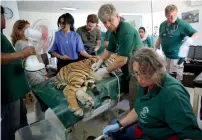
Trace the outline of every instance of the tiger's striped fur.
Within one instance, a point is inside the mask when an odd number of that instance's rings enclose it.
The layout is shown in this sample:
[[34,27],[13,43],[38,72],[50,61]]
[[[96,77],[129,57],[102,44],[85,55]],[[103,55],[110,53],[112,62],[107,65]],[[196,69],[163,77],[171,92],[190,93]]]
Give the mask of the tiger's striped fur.
[[[98,57],[92,57],[94,58],[86,59],[76,62],[72,63],[60,69],[60,71],[56,76],[54,81],[54,85],[57,89],[62,90],[64,94],[67,99],[67,101],[69,104],[70,110],[75,113],[74,114],[78,116],[82,116],[83,115],[83,111],[79,106],[76,98],[76,94],[77,90],[81,88],[87,80],[94,78],[92,77],[91,77],[90,73],[92,64],[98,61]],[[105,65],[107,66],[111,64],[115,59],[116,55],[111,55],[111,57],[107,60],[105,61]],[[120,70],[121,69],[117,70],[120,71]]]
[[54,85],[57,89],[62,90],[64,94],[67,99],[67,101],[69,104],[70,110],[74,112],[75,115],[81,116],[83,115],[83,111],[79,106],[77,102],[76,95],[76,91],[80,88],[81,88],[85,81],[90,77],[89,74],[91,69],[91,65],[97,61],[99,59],[94,57],[93,58],[87,59],[82,60],[77,62],[71,63],[68,65],[61,68],[59,73],[56,76],[54,81]]

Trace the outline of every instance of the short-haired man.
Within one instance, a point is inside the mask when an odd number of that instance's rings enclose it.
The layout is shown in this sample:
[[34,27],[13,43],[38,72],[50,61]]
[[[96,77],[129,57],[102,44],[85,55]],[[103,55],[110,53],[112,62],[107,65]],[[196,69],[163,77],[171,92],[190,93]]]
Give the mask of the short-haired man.
[[92,55],[95,55],[95,52],[99,50],[100,46],[101,36],[100,30],[97,28],[96,28],[98,23],[98,19],[97,15],[93,14],[89,14],[91,15],[88,15],[87,20],[87,25],[80,27],[77,29],[77,33],[80,35],[82,40],[84,44],[84,46],[87,52]]
[[[191,45],[195,39],[199,38],[199,35],[196,30],[191,27],[187,22],[179,18],[178,17],[178,10],[176,6],[172,4],[170,5],[168,5],[165,9],[165,15],[167,19],[167,20],[161,23],[159,31],[159,37],[156,42],[154,47],[157,49],[160,45],[161,43],[162,49],[166,57],[168,65],[167,68],[168,73],[171,74],[176,73],[177,75],[177,77],[175,77],[179,80],[182,80],[183,76],[183,63],[179,65],[177,64],[179,60],[179,55],[178,57],[179,50],[183,43],[185,43]],[[188,36],[189,38],[183,42],[183,39],[186,37],[184,36]]]
[[15,133],[19,128],[24,127],[28,125],[26,113],[26,108],[23,102],[24,101],[20,99],[27,93],[31,91],[30,90],[28,83],[26,79],[24,68],[22,66],[22,59],[26,58],[31,55],[35,55],[36,53],[34,48],[30,46],[29,46],[25,48],[20,52],[15,52],[14,48],[13,47],[9,41],[3,33],[3,29],[5,29],[6,25],[6,23],[4,15],[4,9],[1,5],[1,55],[0,53],[1,59],[1,78],[2,82],[1,89],[1,140],[15,140]]
[[[127,93],[129,91],[130,100],[130,105],[131,109],[133,108],[135,97],[133,96],[137,95],[137,84],[136,79],[132,76],[130,77],[128,66],[128,64],[129,60],[132,55],[132,54],[137,48],[142,46],[142,44],[141,40],[137,31],[133,26],[126,22],[121,21],[120,17],[115,8],[112,4],[106,4],[101,6],[98,12],[98,16],[99,18],[107,29],[112,32],[110,36],[109,43],[108,47],[105,50],[102,54],[99,61],[96,63],[92,65],[92,70],[93,69],[97,72],[95,72],[98,76],[102,77],[108,73],[110,73],[114,70],[120,68],[122,69],[123,75],[123,79],[126,87],[122,90]],[[117,52],[117,56],[115,60],[111,65],[106,68],[100,68],[100,67],[103,62],[104,61],[109,58],[112,53],[115,53],[113,52]]]

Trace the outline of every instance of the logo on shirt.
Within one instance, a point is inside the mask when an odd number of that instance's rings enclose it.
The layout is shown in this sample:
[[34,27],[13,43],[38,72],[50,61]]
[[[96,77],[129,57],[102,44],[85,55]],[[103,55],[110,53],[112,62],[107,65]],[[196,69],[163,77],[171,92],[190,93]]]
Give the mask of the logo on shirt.
[[147,118],[147,114],[149,113],[149,108],[147,107],[143,107],[142,111],[140,113],[140,117],[143,118]]

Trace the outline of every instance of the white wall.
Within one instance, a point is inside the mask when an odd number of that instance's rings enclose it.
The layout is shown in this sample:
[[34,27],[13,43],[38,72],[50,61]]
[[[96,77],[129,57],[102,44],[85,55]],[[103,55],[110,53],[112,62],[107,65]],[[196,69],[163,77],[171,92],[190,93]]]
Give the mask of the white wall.
[[138,28],[142,26],[142,15],[122,15],[125,19],[125,21],[131,23],[131,21],[135,21],[135,28],[138,29],[140,29]]
[[[35,12],[23,11],[19,11],[20,17],[20,19],[25,19],[29,21],[31,23],[35,22],[38,19],[48,19],[50,22],[50,26],[54,29],[58,29],[57,24],[58,18],[64,13],[49,13]],[[81,26],[86,24],[86,19],[88,14],[75,14],[77,15],[72,14],[73,18],[74,16],[75,22],[75,28],[77,28]]]
[[198,6],[200,7],[189,7],[183,8],[179,10],[180,16],[181,18],[181,13],[184,12],[192,11],[195,10],[199,10],[199,22],[195,23],[191,23],[190,25],[199,32],[200,36],[200,38],[195,41],[194,44],[197,45],[202,45],[202,6]]
[[[161,4],[155,4],[153,7],[154,11],[153,16],[153,26],[160,26],[160,23],[164,21],[166,19],[165,16],[164,10],[167,5],[170,4],[175,4],[178,8],[178,15],[181,19],[181,14],[182,12],[186,12],[195,10],[199,10],[199,22],[197,23],[191,23],[190,25],[199,32],[200,36],[200,38],[196,40],[195,40],[194,44],[197,45],[202,45],[202,7],[201,5],[197,6],[191,6],[189,2],[182,1],[180,2],[170,1],[172,2],[163,3],[163,5]],[[143,23],[146,23],[147,27],[148,26],[152,24],[148,22],[151,22],[151,16],[147,14],[146,13],[144,17],[143,15]]]
[[4,7],[6,7],[10,8],[13,12],[13,18],[11,19],[6,20],[6,29],[3,30],[4,33],[6,37],[10,40],[11,40],[11,37],[10,37],[12,30],[13,25],[16,21],[17,20],[19,19],[19,13],[17,4],[16,0],[12,0],[14,1],[1,1],[1,5]]
[[[64,13],[47,13],[37,12],[23,11],[19,11],[20,19],[24,19],[28,20],[31,24],[37,20],[38,19],[47,19],[51,22],[50,23],[51,28],[56,30],[58,29],[57,25],[57,21],[59,17],[60,16]],[[86,24],[87,17],[88,15],[94,13],[92,12],[87,12],[89,13],[77,14],[72,14],[72,15],[74,18],[75,22],[74,26],[76,27],[74,28],[77,28]],[[102,31],[106,31],[106,30],[103,24],[100,21],[99,25],[100,23],[101,29]]]

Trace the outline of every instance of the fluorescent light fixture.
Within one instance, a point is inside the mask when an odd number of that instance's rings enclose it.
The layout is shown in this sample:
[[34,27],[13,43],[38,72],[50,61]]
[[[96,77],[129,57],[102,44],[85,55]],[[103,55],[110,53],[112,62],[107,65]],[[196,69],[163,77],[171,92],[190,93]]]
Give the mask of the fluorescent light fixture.
[[71,8],[66,7],[62,8],[59,10],[71,11],[75,11],[79,9],[77,8]]

